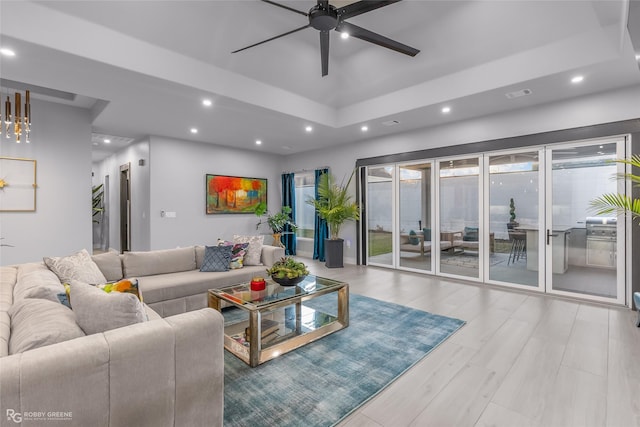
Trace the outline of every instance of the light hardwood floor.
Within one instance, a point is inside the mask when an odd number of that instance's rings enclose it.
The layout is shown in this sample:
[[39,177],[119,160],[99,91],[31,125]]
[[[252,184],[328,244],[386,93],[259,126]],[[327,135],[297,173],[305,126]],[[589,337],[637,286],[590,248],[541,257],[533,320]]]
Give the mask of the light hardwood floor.
[[635,326],[636,313],[629,309],[593,304],[425,275],[372,267],[348,265],[344,268],[330,269],[315,261],[303,259],[313,274],[347,281],[350,285],[350,292],[464,320],[466,325],[383,391],[341,423],[340,427],[380,426],[389,427],[414,426],[604,426],[621,427],[640,426],[640,329]]

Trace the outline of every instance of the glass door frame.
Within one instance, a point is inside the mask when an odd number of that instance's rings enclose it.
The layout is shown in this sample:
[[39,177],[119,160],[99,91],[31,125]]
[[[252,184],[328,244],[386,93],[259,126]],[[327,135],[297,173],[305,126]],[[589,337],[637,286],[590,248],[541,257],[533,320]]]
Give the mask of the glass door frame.
[[434,190],[435,180],[435,159],[421,160],[407,162],[397,163],[394,173],[394,177],[395,207],[394,211],[395,218],[401,218],[400,203],[400,184],[401,180],[400,175],[400,169],[407,166],[416,165],[424,165],[429,164],[430,180],[431,185],[429,201],[429,206],[431,223],[426,225],[430,226],[432,231],[432,244],[429,270],[418,269],[404,266],[401,266],[401,252],[399,244],[396,241],[398,236],[400,236],[400,221],[394,221],[394,262],[393,268],[406,271],[410,271],[425,274],[434,274],[435,271],[434,252],[438,250],[434,245],[433,236],[433,232],[435,225],[435,216],[436,212],[435,205],[435,194]]
[[435,256],[432,254],[433,273],[438,276],[483,283],[485,274],[485,245],[488,249],[487,239],[485,237],[485,230],[481,231],[478,236],[478,277],[463,276],[447,273],[441,271],[441,251],[440,247],[441,237],[441,217],[440,213],[441,201],[440,183],[441,179],[440,174],[440,165],[445,162],[468,159],[477,159],[478,163],[478,181],[477,185],[478,193],[478,224],[484,228],[485,221],[484,216],[485,192],[483,176],[485,172],[483,157],[483,153],[478,153],[470,155],[468,154],[434,159],[433,167],[435,178],[433,192],[435,196],[434,206],[435,212],[433,223],[435,233],[432,232],[432,238],[435,244]]
[[[612,303],[624,305],[627,300],[625,285],[627,278],[626,257],[617,255],[616,264],[616,297],[614,298],[553,289],[553,245],[546,242],[546,236],[553,227],[553,182],[552,178],[553,168],[552,160],[554,150],[566,149],[616,143],[616,159],[625,158],[628,137],[623,135],[618,136],[569,142],[546,147],[545,160],[546,164],[545,173],[546,177],[545,196],[545,231],[544,235],[545,239],[546,276],[545,281],[547,294],[571,297],[600,302]],[[629,254],[631,249],[627,245],[628,238],[626,234],[627,225],[625,221],[617,221],[616,254]],[[628,195],[626,180],[618,180],[616,184],[616,192]],[[617,163],[616,173],[626,173],[625,165]]]
[[[546,161],[545,152],[545,148],[541,146],[522,147],[521,148],[489,152],[483,155],[484,170],[483,179],[483,183],[485,191],[484,206],[484,241],[483,252],[490,255],[490,226],[491,216],[490,212],[491,204],[490,195],[491,197],[490,186],[491,179],[490,168],[490,161],[491,157],[534,152],[538,152],[538,227],[540,231],[546,229],[545,224],[545,216],[543,207],[545,202],[545,167]],[[545,251],[541,250],[545,245],[544,233],[538,232],[538,286],[532,286],[490,279],[490,256],[485,256],[484,261],[484,283],[531,291],[544,292],[546,276],[545,271]]]
[[[367,214],[365,218],[363,230],[367,233],[364,257],[367,265],[385,268],[397,269],[397,260],[398,244],[396,238],[399,226],[397,223],[397,189],[398,185],[397,174],[398,166],[393,163],[379,164],[366,166],[364,176],[366,180],[363,184],[366,194],[366,204],[365,211]],[[377,262],[371,260],[370,253],[370,242],[371,242],[369,230],[369,212],[371,212],[369,204],[371,200],[371,196],[369,190],[369,173],[370,169],[386,168],[391,167],[393,171],[393,175],[391,181],[392,185],[391,198],[391,225],[392,257],[391,264],[385,264]]]

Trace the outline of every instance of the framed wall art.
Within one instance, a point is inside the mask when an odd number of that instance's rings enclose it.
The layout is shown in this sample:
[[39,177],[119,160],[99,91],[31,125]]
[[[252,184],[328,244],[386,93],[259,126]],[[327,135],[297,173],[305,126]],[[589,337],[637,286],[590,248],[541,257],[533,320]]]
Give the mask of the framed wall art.
[[36,160],[5,157],[0,157],[0,212],[32,212],[36,210]]
[[267,203],[267,179],[220,175],[206,174],[206,214],[253,213],[257,205],[262,202]]

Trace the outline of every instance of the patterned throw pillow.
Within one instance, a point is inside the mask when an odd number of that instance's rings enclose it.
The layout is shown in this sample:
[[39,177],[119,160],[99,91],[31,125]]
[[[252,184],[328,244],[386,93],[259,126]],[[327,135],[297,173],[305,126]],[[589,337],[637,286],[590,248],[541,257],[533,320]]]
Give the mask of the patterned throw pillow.
[[217,272],[228,271],[230,267],[232,246],[205,246],[205,253],[202,265],[200,269],[201,272]]
[[77,280],[85,283],[94,284],[106,283],[107,281],[97,265],[92,259],[86,249],[82,250],[70,256],[64,257],[44,257],[43,260],[47,267],[56,274],[61,282],[66,283],[72,280]]
[[248,236],[234,235],[233,239],[234,243],[249,243],[246,254],[244,258],[244,265],[262,265],[261,261],[262,245],[263,247],[264,236],[261,235],[257,236]]
[[244,264],[244,257],[246,256],[247,250],[249,243],[238,243],[234,244],[233,242],[218,240],[218,246],[232,246],[231,254],[230,269],[239,269],[243,268]]
[[115,282],[107,283],[102,285],[98,285],[97,287],[108,293],[113,292],[117,292],[130,293],[134,295],[141,301],[143,301],[142,295],[139,290],[139,285],[137,279],[125,279]]

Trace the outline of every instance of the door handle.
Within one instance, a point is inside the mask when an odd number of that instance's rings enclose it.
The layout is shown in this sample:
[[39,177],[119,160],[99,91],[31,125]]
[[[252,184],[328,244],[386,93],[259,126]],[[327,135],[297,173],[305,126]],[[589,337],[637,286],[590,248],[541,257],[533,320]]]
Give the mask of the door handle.
[[551,230],[547,229],[547,245],[551,244],[550,243],[550,238],[558,236],[558,234],[551,233]]

